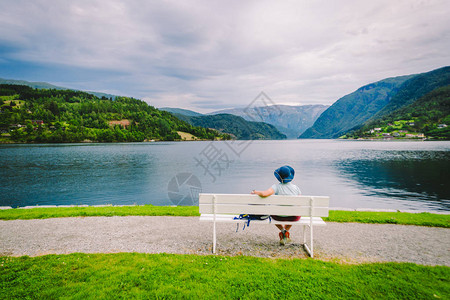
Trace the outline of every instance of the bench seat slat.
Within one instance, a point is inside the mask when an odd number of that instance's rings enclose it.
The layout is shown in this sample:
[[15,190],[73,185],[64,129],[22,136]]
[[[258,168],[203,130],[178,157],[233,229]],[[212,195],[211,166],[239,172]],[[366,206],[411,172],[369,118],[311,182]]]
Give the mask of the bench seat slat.
[[[217,204],[215,208],[216,214],[240,214],[244,212],[248,214],[277,215],[289,215],[310,216],[311,214],[309,206],[279,205],[256,205],[234,204]],[[313,207],[312,212],[312,216],[324,217],[328,217],[328,207]],[[199,204],[199,212],[202,214],[214,214],[214,209],[213,205],[209,204]]]
[[[256,222],[259,224],[285,224],[306,225],[310,225],[310,217],[301,217],[300,221],[279,221],[272,219],[270,222],[268,219],[264,220],[251,220],[250,223]],[[234,215],[216,214],[216,222],[239,223],[245,223],[248,221],[244,219],[233,219],[240,215]],[[199,221],[210,222],[214,221],[214,214],[202,214]],[[327,224],[319,217],[312,217],[312,224],[315,226],[324,226]]]

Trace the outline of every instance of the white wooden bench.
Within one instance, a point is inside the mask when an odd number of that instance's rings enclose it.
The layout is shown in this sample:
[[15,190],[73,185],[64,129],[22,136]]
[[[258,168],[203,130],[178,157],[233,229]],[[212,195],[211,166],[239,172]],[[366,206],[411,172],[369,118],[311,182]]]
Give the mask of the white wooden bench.
[[[199,203],[200,221],[213,222],[213,253],[216,253],[216,223],[222,222],[239,223],[245,223],[246,220],[234,219],[241,214],[278,215],[286,215],[301,216],[300,220],[295,222],[289,221],[285,222],[273,220],[252,220],[250,223],[252,227],[255,224],[272,224],[299,225],[303,225],[303,244],[305,249],[312,258],[313,256],[313,226],[323,226],[327,224],[320,217],[327,217],[329,208],[329,197],[323,196],[288,196],[274,195],[264,198],[257,195],[245,194],[213,194],[199,193]],[[310,227],[310,247],[306,242],[306,227]]]

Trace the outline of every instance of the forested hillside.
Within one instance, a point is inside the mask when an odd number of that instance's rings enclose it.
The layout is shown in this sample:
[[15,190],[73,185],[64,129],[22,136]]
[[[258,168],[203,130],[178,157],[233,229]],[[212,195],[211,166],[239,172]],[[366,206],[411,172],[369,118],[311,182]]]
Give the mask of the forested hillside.
[[[417,127],[410,130],[429,131],[433,126],[437,126],[436,122],[441,122],[442,116],[436,119],[429,118],[427,111],[422,111],[419,116],[416,108],[422,104],[416,105],[413,111],[409,110],[410,114],[415,114],[415,118],[397,115],[402,108],[413,104],[420,98],[433,91],[450,84],[450,67],[444,67],[429,72],[413,75],[390,78],[364,86],[355,92],[345,96],[338,100],[319,117],[312,127],[307,130],[300,138],[337,138],[342,136],[353,137],[360,135],[364,131],[382,127],[381,125],[391,123],[391,130],[398,129],[397,127],[410,126],[417,120]],[[417,132],[411,133],[405,129],[401,129],[403,135],[416,136],[422,136],[425,132]],[[388,132],[377,132],[370,134],[378,134],[385,133],[389,138]],[[427,128],[421,126],[424,124],[428,124]],[[393,121],[400,122],[395,125]],[[438,104],[438,109],[442,108]]]
[[87,141],[110,142],[131,142],[149,140],[176,140],[180,138],[176,131],[188,132],[200,139],[227,139],[231,136],[221,134],[214,130],[192,126],[188,123],[180,120],[168,112],[160,111],[143,101],[126,97],[117,97],[114,101],[105,97],[99,98],[89,93],[70,90],[42,89],[34,89],[27,86],[17,85],[0,85],[0,129],[2,133],[1,142],[78,142]]
[[450,109],[450,84],[432,91],[408,105],[404,106],[385,115],[381,118],[373,121],[367,124],[358,130],[348,134],[348,137],[355,138],[370,138],[378,135],[372,128],[379,128],[380,133],[384,133],[386,136],[401,137],[403,133],[413,135],[423,134],[425,137],[437,139],[450,139]]
[[[22,80],[8,79],[0,78],[0,85],[22,85],[37,89],[44,89],[65,90],[70,90],[69,88],[57,86],[44,82],[33,82]],[[91,94],[100,98],[105,97],[109,98],[114,99],[118,96],[116,95],[108,94],[99,92],[85,91],[86,93]]]
[[386,105],[369,120],[369,122],[374,120],[381,119],[400,108],[411,104],[428,93],[434,90],[450,84],[450,67],[446,67],[438,69],[425,73],[419,74],[408,80],[399,88],[399,90]]
[[229,114],[219,114],[215,115],[208,115],[195,117],[193,116],[176,115],[179,117],[195,126],[199,126],[203,127],[216,129],[223,133],[232,134],[235,138],[247,140],[274,139],[286,139],[286,136],[278,131],[273,125],[261,122],[250,122],[241,117]]

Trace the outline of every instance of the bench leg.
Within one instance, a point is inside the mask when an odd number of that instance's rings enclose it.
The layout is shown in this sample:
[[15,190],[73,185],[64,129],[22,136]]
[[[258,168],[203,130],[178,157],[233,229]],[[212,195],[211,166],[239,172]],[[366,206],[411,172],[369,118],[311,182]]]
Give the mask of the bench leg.
[[217,252],[216,251],[216,222],[214,222],[213,225],[213,253]]
[[306,242],[306,225],[303,225],[303,243],[305,246]]
[[[303,228],[303,237],[304,241],[303,245],[308,254],[313,258],[314,257],[313,252],[313,226],[304,225]],[[310,227],[310,242],[311,248],[308,247],[306,240],[306,226]]]

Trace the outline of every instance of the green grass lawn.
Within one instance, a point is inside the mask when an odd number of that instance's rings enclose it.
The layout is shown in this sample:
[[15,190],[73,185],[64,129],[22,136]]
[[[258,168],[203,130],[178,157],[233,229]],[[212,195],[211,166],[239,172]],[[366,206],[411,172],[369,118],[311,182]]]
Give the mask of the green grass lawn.
[[371,212],[349,211],[329,211],[329,218],[324,218],[325,221],[336,222],[345,222],[368,223],[390,224],[413,225],[422,226],[439,227],[450,228],[450,215],[448,214],[416,213],[392,212]]
[[144,205],[140,206],[127,206],[81,207],[34,208],[30,209],[14,209],[0,210],[0,219],[6,220],[21,219],[41,219],[48,218],[71,217],[109,216],[199,216],[198,207],[196,206],[161,206]]
[[[199,216],[198,210],[198,206],[179,206],[175,207],[167,206],[160,206],[145,205],[141,206],[128,206],[82,207],[35,208],[29,209],[16,209],[0,210],[0,220],[27,219],[40,219],[45,218],[68,217],[110,216]],[[333,222],[347,222],[370,223],[393,224],[414,225],[450,228],[450,215],[423,213],[381,212],[338,211],[329,211],[329,217],[324,221]]]
[[[432,267],[406,263],[347,264],[307,259],[276,259],[239,256],[234,257],[189,255],[125,253],[111,254],[76,254],[66,255],[50,255],[35,257],[0,257],[0,299],[44,298],[107,299],[140,298],[161,299],[247,299],[253,298],[272,299],[297,299],[301,298],[322,299],[450,299],[450,268],[443,266]],[[0,210],[0,220],[64,217],[143,215],[144,216],[198,216],[198,207],[163,207],[146,205],[119,207],[112,206],[98,207],[45,208]],[[330,215],[325,221],[403,224],[449,227],[450,215],[376,212],[330,211]]]
[[41,299],[69,298],[80,299],[116,299],[120,298],[183,299],[297,299],[303,298],[322,299],[447,299],[450,294],[450,268],[442,266],[431,267],[405,263],[382,263],[351,265],[319,261],[308,259],[274,259],[239,256],[235,257],[185,255],[154,254],[121,253],[117,254],[86,254],[52,255],[37,257],[0,257],[0,286],[2,299],[36,298]]

